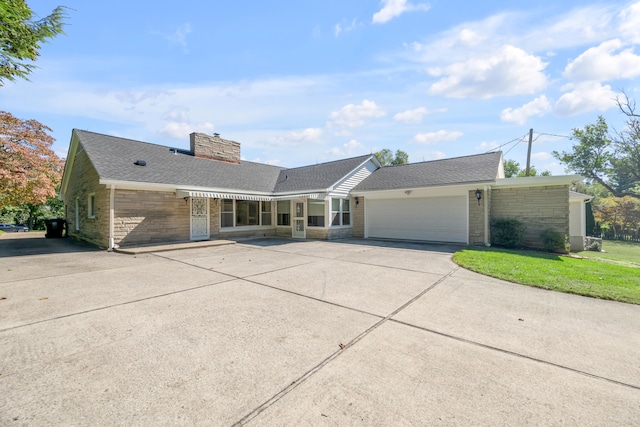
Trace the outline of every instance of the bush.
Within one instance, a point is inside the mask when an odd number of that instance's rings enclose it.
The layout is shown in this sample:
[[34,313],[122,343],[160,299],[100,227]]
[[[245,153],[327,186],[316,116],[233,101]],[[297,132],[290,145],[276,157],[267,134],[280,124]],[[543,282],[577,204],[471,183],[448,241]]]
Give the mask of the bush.
[[509,248],[523,247],[525,230],[525,225],[519,220],[511,218],[501,218],[492,220],[491,240],[492,244]]
[[550,229],[546,229],[541,235],[542,239],[542,243],[545,250],[549,252],[553,252],[568,253],[570,248],[568,238],[567,236]]
[[589,251],[592,251],[601,252],[602,244],[601,242],[597,241],[593,241],[592,243],[588,245],[586,249]]

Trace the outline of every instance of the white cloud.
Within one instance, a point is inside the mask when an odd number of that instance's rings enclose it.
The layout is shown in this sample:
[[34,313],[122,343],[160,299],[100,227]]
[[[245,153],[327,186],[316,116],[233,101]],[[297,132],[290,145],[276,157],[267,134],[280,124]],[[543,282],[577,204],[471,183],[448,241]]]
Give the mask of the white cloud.
[[383,6],[380,10],[373,15],[372,23],[384,23],[406,12],[420,10],[425,11],[429,10],[430,6],[423,3],[414,5],[407,2],[407,0],[382,0],[381,3]]
[[358,22],[356,18],[355,18],[349,23],[345,23],[344,21],[340,23],[337,23],[334,27],[334,36],[337,37],[341,34],[344,33],[350,32],[357,28],[362,26],[363,24],[359,22]]
[[534,93],[547,85],[547,78],[543,72],[547,64],[542,61],[540,57],[528,54],[519,48],[511,46],[504,46],[490,56],[474,57],[463,62],[455,63],[444,68],[443,72],[446,76],[431,86],[429,92],[433,94],[456,98],[476,97],[487,99],[492,97]]
[[186,52],[188,47],[187,42],[187,36],[191,31],[191,24],[187,23],[178,27],[174,32],[170,34],[165,36],[165,39],[169,41],[172,44],[181,46]]
[[599,80],[599,81],[623,78],[633,78],[640,75],[640,56],[634,54],[631,48],[620,51],[623,47],[623,42],[619,39],[614,39],[602,43],[599,46],[588,49],[569,64],[564,71],[564,76],[569,79],[577,81]]
[[194,132],[207,133],[212,133],[214,129],[214,124],[207,122],[196,124],[191,123],[187,121],[173,121],[166,124],[158,130],[158,134],[165,137],[187,140],[189,135]]
[[541,96],[526,104],[521,107],[513,109],[509,108],[503,110],[500,117],[502,121],[515,123],[519,125],[525,124],[530,117],[535,116],[541,117],[552,110],[552,105],[546,97],[545,95],[541,95]]
[[618,16],[621,21],[619,28],[620,32],[626,41],[632,43],[636,44],[640,43],[640,1],[623,10]]
[[494,141],[490,142],[484,142],[484,140],[481,144],[475,147],[475,150],[481,152],[486,152],[491,151],[499,147],[498,143]]
[[544,161],[549,159],[553,157],[552,156],[550,153],[544,152],[535,152],[537,153],[532,153],[531,158],[533,160],[540,161]]
[[476,46],[481,42],[487,37],[479,35],[477,32],[467,28],[465,28],[460,31],[458,38],[458,41],[462,44],[471,47]]
[[349,156],[353,156],[354,154],[361,153],[364,146],[356,140],[353,139],[348,142],[344,144],[340,147],[334,147],[328,152],[333,156],[340,157]]
[[419,108],[408,110],[396,114],[392,117],[396,121],[407,123],[417,123],[421,122],[424,116],[430,114],[438,112],[439,113],[448,111],[446,108],[442,108],[430,110],[425,107],[419,107]]
[[604,111],[615,106],[614,98],[618,95],[607,85],[602,86],[599,82],[584,82],[574,85],[569,85],[562,90],[574,89],[572,91],[564,94],[559,98],[555,105],[555,113],[561,116],[567,116],[590,112],[598,110]]
[[413,139],[416,142],[423,144],[432,144],[443,141],[451,141],[460,138],[464,133],[457,131],[452,131],[440,130],[436,132],[432,132],[416,134]]
[[365,119],[383,117],[386,113],[377,106],[375,102],[368,100],[364,100],[361,104],[357,105],[353,104],[349,104],[341,108],[339,111],[333,112],[329,115],[331,121],[327,126],[335,125],[352,128],[364,126],[365,122]]
[[278,146],[293,146],[300,145],[304,143],[318,143],[323,133],[323,130],[319,128],[308,128],[301,131],[292,131],[283,136],[273,137],[269,138],[268,140],[271,145]]

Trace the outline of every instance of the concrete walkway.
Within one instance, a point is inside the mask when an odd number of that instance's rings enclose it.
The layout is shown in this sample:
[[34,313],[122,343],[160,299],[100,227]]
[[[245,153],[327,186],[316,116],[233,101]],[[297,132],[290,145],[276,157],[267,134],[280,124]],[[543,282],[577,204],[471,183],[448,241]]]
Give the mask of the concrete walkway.
[[99,251],[66,239],[45,239],[31,234],[0,237],[0,425],[516,425],[635,425],[640,416],[640,307],[541,290],[495,280],[460,269],[449,259],[457,247],[355,240],[329,242],[271,239],[249,240],[237,244],[128,255]]

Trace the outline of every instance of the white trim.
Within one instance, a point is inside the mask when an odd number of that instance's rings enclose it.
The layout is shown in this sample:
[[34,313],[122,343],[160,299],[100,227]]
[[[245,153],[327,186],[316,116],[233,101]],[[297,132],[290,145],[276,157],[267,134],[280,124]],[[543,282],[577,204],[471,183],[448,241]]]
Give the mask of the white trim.
[[109,245],[108,250],[111,251],[115,248],[114,236],[114,220],[115,216],[114,212],[115,206],[115,185],[110,185],[110,196],[109,219]]
[[489,225],[490,221],[489,220],[489,192],[490,186],[485,185],[484,188],[484,244],[486,247],[490,247],[489,230],[490,230]]
[[404,193],[406,191],[430,190],[433,191],[444,192],[449,189],[456,190],[460,190],[460,195],[462,195],[462,191],[475,190],[480,185],[489,185],[494,184],[495,181],[485,181],[481,182],[464,183],[449,185],[434,185],[414,187],[406,187],[390,189],[352,191],[349,196],[362,196],[366,197],[385,198],[385,196],[392,194]]

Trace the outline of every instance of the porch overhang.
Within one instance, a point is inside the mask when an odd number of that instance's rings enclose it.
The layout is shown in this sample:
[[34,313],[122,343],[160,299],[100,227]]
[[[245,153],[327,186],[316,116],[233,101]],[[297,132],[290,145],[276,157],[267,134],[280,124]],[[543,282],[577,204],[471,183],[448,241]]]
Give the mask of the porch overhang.
[[260,195],[241,193],[234,193],[212,192],[202,191],[180,190],[176,190],[176,198],[182,198],[195,197],[202,198],[225,199],[261,201],[275,201],[282,200],[307,199],[323,199],[322,195],[318,193],[291,194],[275,196],[265,195]]

